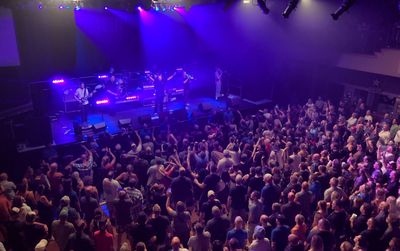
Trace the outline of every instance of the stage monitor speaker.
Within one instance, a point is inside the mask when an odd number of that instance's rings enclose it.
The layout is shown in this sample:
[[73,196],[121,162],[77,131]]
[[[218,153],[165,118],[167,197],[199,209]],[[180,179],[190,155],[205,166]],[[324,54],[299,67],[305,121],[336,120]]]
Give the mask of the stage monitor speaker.
[[106,123],[104,122],[99,122],[101,123],[94,124],[93,127],[96,132],[102,131],[104,130],[105,132],[106,127]]
[[199,110],[203,112],[210,112],[212,110],[212,106],[211,104],[206,102],[203,102],[199,104]]
[[53,139],[52,136],[52,132],[50,120],[48,117],[44,116],[40,116],[38,117],[32,117],[25,120],[25,131],[27,138],[28,142],[33,146],[37,146],[46,145],[50,143],[52,143]]
[[130,118],[126,119],[122,119],[118,120],[118,125],[123,128],[131,127],[131,124],[132,122]]

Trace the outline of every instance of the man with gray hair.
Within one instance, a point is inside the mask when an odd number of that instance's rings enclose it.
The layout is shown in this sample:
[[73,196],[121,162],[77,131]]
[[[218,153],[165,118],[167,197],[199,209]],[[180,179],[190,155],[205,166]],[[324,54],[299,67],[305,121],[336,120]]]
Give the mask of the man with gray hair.
[[246,209],[247,205],[246,200],[247,191],[245,187],[242,184],[242,175],[238,174],[235,179],[235,187],[231,189],[229,195],[227,203],[227,208],[229,211],[231,223],[235,220],[236,216],[241,216],[243,219],[246,215]]
[[228,242],[232,239],[236,239],[238,243],[238,247],[242,249],[246,246],[248,237],[247,231],[243,229],[244,222],[242,218],[239,216],[237,216],[234,221],[234,228],[227,233],[227,242]]
[[273,203],[278,202],[280,198],[281,190],[278,186],[273,183],[272,175],[268,173],[264,175],[264,181],[265,185],[261,191],[261,200],[263,204],[264,208],[264,213],[268,215],[272,214],[271,213],[271,208]]
[[228,218],[226,217],[221,215],[221,211],[219,207],[215,205],[212,209],[213,218],[208,221],[205,230],[211,233],[211,242],[213,242],[217,240],[221,242],[225,243],[227,233],[230,226],[230,222]]

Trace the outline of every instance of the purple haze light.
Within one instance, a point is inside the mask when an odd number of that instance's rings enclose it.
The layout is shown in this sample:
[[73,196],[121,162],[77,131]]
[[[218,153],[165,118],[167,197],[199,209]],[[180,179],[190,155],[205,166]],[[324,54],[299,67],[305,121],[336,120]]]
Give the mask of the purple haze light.
[[137,8],[141,13],[143,10],[141,6],[138,6]]
[[102,105],[109,104],[109,100],[107,99],[101,99],[103,100],[98,100],[96,101],[96,105]]
[[98,79],[104,79],[108,78],[108,75],[98,75]]
[[63,79],[56,79],[52,80],[52,83],[55,84],[64,84],[65,82],[65,80]]
[[59,7],[59,9],[63,9],[64,8],[61,4]]
[[105,5],[104,10],[108,10],[108,7],[106,6]]

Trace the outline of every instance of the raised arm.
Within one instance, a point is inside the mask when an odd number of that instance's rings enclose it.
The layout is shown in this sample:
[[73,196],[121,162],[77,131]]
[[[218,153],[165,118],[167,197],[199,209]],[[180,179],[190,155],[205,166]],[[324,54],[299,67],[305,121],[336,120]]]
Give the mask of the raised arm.
[[110,165],[112,165],[114,167],[116,163],[116,157],[112,152],[110,148],[108,148],[107,151],[110,155],[112,158],[111,163],[110,161]]
[[136,153],[138,153],[142,151],[142,146],[143,148],[142,144],[142,140],[140,135],[136,129],[135,132],[136,137],[137,135],[138,140],[138,144],[136,149]]
[[177,214],[175,210],[171,207],[170,202],[171,192],[167,192],[166,208],[167,212],[170,216],[175,216]]

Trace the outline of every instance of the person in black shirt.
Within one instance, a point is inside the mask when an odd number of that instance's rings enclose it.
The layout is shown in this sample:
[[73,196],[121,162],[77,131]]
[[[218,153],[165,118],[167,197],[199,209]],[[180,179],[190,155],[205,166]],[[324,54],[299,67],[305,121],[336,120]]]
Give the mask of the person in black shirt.
[[80,221],[77,225],[76,229],[76,233],[71,234],[69,238],[67,243],[66,250],[83,251],[95,251],[95,247],[93,242],[88,235],[84,233],[85,225],[84,221]]
[[194,179],[194,184],[195,184],[200,188],[203,190],[199,201],[200,205],[206,201],[207,199],[207,194],[209,190],[217,191],[217,185],[220,180],[220,176],[216,173],[218,171],[217,170],[216,166],[211,166],[210,169],[210,174],[206,176],[203,182],[201,183],[196,179]]
[[151,225],[155,235],[157,239],[156,242],[158,245],[162,245],[166,244],[167,238],[167,233],[170,228],[170,223],[169,219],[165,216],[161,215],[161,210],[160,206],[157,204],[153,206],[153,216],[152,218],[148,220],[148,224]]
[[47,230],[47,226],[41,223],[36,222],[37,217],[35,212],[29,212],[26,216],[26,222],[24,226],[22,227],[22,231],[24,238],[22,241],[24,242],[26,250],[30,251],[35,249],[36,244],[42,239],[46,238],[48,229]]
[[288,226],[291,228],[295,225],[295,217],[296,215],[301,213],[301,205],[298,203],[294,201],[295,197],[294,193],[292,192],[291,191],[288,195],[288,203],[282,205],[281,211],[282,213],[285,217],[287,221],[286,221]]
[[150,241],[154,236],[154,232],[151,225],[150,224],[146,224],[147,218],[146,214],[142,212],[138,216],[137,223],[132,223],[128,228],[128,236],[132,246],[135,247],[138,242],[142,242],[146,244],[146,246],[150,246]]
[[346,212],[343,208],[343,203],[339,200],[334,200],[332,203],[332,208],[335,210],[326,218],[328,219],[332,229],[335,236],[335,238],[339,239],[344,233],[345,235],[345,230],[347,217],[347,213]]
[[264,186],[263,176],[261,167],[256,167],[255,170],[255,176],[249,178],[248,185],[248,197],[253,191],[257,191],[261,192],[261,190]]
[[368,228],[360,233],[362,241],[364,241],[366,243],[367,251],[370,251],[381,250],[382,248],[380,241],[380,236],[379,232],[375,227],[376,222],[375,222],[374,218],[369,218],[367,222]]
[[200,212],[200,221],[204,221],[206,224],[212,217],[212,209],[215,205],[216,206],[220,209],[222,209],[222,207],[220,201],[216,199],[215,193],[213,190],[209,190],[208,193],[208,201],[204,202],[201,207]]
[[235,187],[231,189],[228,199],[227,207],[230,213],[230,218],[231,222],[235,222],[234,221],[237,216],[242,216],[240,217],[245,218],[246,214],[246,207],[247,209],[246,198],[247,192],[245,187],[242,184],[242,175],[238,174],[235,179]]
[[181,167],[179,170],[179,176],[173,179],[171,183],[171,195],[172,203],[176,204],[176,202],[180,201],[184,202],[187,206],[189,206],[193,204],[193,200],[192,183],[190,179],[186,177],[185,176],[186,172],[185,168]]
[[332,251],[335,244],[335,239],[334,235],[330,232],[330,224],[328,220],[326,219],[322,219],[318,221],[318,230],[315,232],[314,233],[310,232],[310,234],[307,239],[307,243],[311,243],[311,240],[314,235],[318,235],[322,240],[323,241],[324,251]]
[[272,175],[270,174],[265,174],[264,177],[265,186],[263,188],[261,192],[261,199],[263,203],[264,207],[264,211],[267,215],[271,215],[271,210],[272,204],[279,201],[280,195],[281,193],[279,187],[274,184],[272,179]]
[[211,233],[211,242],[213,242],[217,240],[225,244],[227,233],[230,227],[230,221],[226,217],[221,215],[221,213],[220,209],[216,206],[215,205],[212,209],[212,213],[214,217],[207,222],[205,230]]

